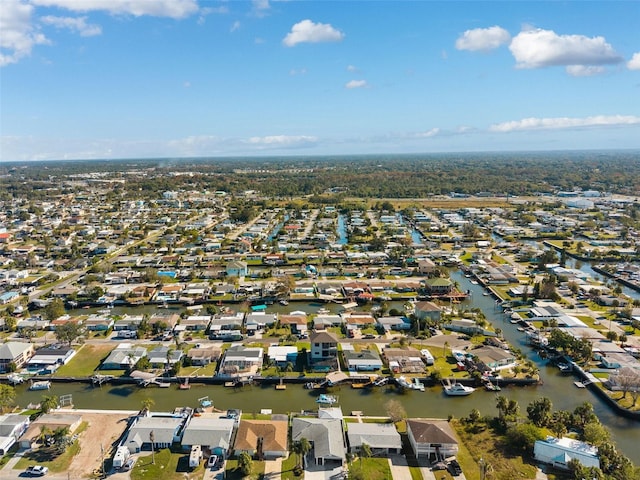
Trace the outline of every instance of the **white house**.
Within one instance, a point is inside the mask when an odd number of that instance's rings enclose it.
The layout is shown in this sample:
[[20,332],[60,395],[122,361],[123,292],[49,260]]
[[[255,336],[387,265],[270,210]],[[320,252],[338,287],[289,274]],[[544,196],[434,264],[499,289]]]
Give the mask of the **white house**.
[[556,468],[564,469],[568,469],[569,462],[574,459],[580,462],[580,464],[586,467],[600,467],[600,465],[597,448],[587,443],[570,438],[564,437],[559,439],[550,436],[546,439],[536,441],[534,445],[534,458],[541,462],[549,464]]

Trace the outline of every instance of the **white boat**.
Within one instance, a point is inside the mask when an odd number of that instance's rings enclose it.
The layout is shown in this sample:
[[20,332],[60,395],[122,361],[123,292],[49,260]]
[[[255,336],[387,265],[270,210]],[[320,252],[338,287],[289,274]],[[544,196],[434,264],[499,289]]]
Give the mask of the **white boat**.
[[11,373],[7,375],[7,379],[10,384],[15,385],[20,384],[24,382],[24,378],[20,375],[16,373]]
[[464,396],[469,395],[475,391],[474,387],[469,387],[456,382],[452,384],[450,383],[443,385],[445,394],[449,396]]
[[51,383],[50,381],[37,381],[35,382],[31,382],[33,383],[29,386],[29,390],[46,390],[50,389]]
[[211,407],[213,404],[209,397],[203,397],[198,399],[200,406],[204,408]]
[[290,305],[289,304],[288,300],[282,299],[278,301],[280,302],[279,303],[284,306]]
[[330,310],[329,310],[325,308],[321,308],[316,312],[321,315],[330,314]]
[[325,394],[321,394],[316,398],[316,403],[332,405],[333,404],[338,402],[337,397],[336,397],[332,395]]

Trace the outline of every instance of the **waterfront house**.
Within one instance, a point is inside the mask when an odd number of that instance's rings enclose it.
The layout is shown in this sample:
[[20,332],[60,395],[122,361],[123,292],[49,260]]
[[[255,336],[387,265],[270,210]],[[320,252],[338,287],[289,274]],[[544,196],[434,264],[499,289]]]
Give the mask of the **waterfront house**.
[[411,329],[411,321],[407,317],[403,316],[384,316],[386,317],[381,317],[376,320],[378,326],[383,329],[387,332],[393,330],[405,331]]
[[6,372],[10,370],[9,367],[10,364],[14,365],[16,369],[22,368],[35,353],[34,346],[32,343],[15,342],[10,341],[5,343],[0,344],[0,372]]
[[343,319],[340,315],[330,314],[323,314],[321,315],[317,315],[313,320],[313,328],[316,330],[324,330],[330,327],[335,326],[339,326],[343,323]]
[[233,312],[231,313],[226,313],[218,314],[214,315],[211,319],[210,325],[210,329],[214,331],[223,330],[239,330],[242,328],[244,321],[244,312]]
[[128,330],[133,331],[137,330],[139,326],[143,320],[143,315],[130,315],[126,314],[121,317],[115,320],[113,326],[113,331]]
[[69,362],[75,355],[76,351],[70,347],[63,345],[52,345],[39,348],[27,363],[27,368],[29,372],[39,372],[43,374],[52,374],[61,366]]
[[344,360],[349,371],[373,371],[381,369],[383,365],[382,359],[381,359],[379,354],[374,350],[363,349],[359,351],[343,350],[343,354]]
[[213,345],[201,345],[200,347],[196,347],[189,350],[186,355],[190,359],[191,365],[198,366],[204,366],[219,360],[221,353],[220,347]]
[[149,318],[149,323],[152,327],[157,325],[158,330],[162,330],[167,329],[172,330],[180,320],[180,316],[177,314],[172,314],[156,313]]
[[429,295],[438,296],[447,295],[453,291],[453,283],[449,279],[439,278],[430,278],[425,281],[425,289]]
[[271,362],[278,367],[285,367],[290,361],[294,366],[296,363],[298,354],[298,350],[296,346],[288,346],[272,345],[268,347],[267,355],[270,361]]
[[569,463],[573,460],[577,460],[583,467],[593,467],[600,468],[600,464],[597,447],[575,439],[564,437],[559,439],[550,436],[543,440],[537,440],[534,444],[534,457],[537,461],[551,465],[552,467],[564,470],[569,470]]
[[263,348],[259,347],[245,347],[241,345],[235,345],[227,349],[219,367],[218,376],[227,377],[238,377],[242,376],[249,377],[255,375],[261,370],[263,362]]
[[180,326],[184,329],[190,331],[205,331],[209,326],[211,322],[211,315],[192,315],[184,318],[180,321]]
[[486,370],[493,370],[491,371],[514,367],[516,364],[516,356],[511,351],[491,346],[484,346],[470,351],[471,354],[478,358],[479,361],[484,365]]
[[245,451],[252,456],[255,455],[259,458],[273,459],[279,457],[286,458],[288,454],[288,422],[285,420],[256,420],[242,419],[238,428],[234,444],[234,452],[236,456]]
[[441,313],[442,309],[438,306],[432,302],[426,301],[421,301],[416,303],[415,304],[415,317],[420,320],[430,320],[434,322],[439,322],[441,319]]
[[148,352],[147,356],[152,368],[160,368],[167,369],[180,362],[183,355],[182,351],[171,348],[167,346],[161,345]]
[[153,446],[157,449],[169,448],[175,442],[179,442],[181,430],[185,422],[185,418],[167,415],[165,416],[138,416],[127,432],[123,445],[127,447],[131,453],[138,453],[143,450],[152,450],[151,434],[154,437]]
[[33,447],[41,438],[43,429],[47,429],[52,432],[58,429],[67,429],[70,435],[74,433],[82,422],[82,415],[59,413],[48,413],[41,416],[34,420],[18,440],[20,448],[28,449]]
[[295,417],[292,422],[292,442],[300,441],[302,438],[306,438],[312,446],[312,452],[316,464],[324,465],[327,464],[337,464],[341,465],[345,462],[346,456],[346,451],[341,420],[333,418],[307,418]]
[[291,333],[298,334],[307,332],[308,319],[304,312],[300,312],[299,314],[279,315],[278,318],[281,327],[288,325],[291,331]]
[[418,261],[418,270],[419,274],[424,275],[430,275],[434,274],[437,270],[437,265],[431,260],[427,258]]
[[29,416],[14,414],[0,416],[0,455],[5,455],[24,433],[27,429],[30,423]]
[[115,370],[128,369],[136,365],[137,362],[143,357],[147,355],[147,350],[142,347],[137,347],[129,343],[120,343],[115,349],[111,351],[107,358],[103,362],[100,368],[103,370]]
[[347,434],[349,446],[349,451],[353,453],[361,453],[363,443],[368,445],[373,456],[387,455],[394,453],[400,453],[402,448],[402,443],[400,435],[395,427],[394,423],[354,423],[348,423],[348,429]]
[[108,315],[96,314],[92,314],[83,322],[87,330],[94,331],[105,331],[112,327],[114,323],[114,319]]
[[160,302],[165,302],[176,301],[179,299],[184,287],[183,285],[179,284],[168,284],[162,286],[157,293],[155,297],[155,301]]
[[434,456],[437,458],[444,458],[457,455],[458,449],[458,441],[454,431],[447,421],[441,420],[417,419],[409,419],[406,421],[407,427],[407,434],[408,438],[416,457],[421,458]]
[[314,363],[318,362],[335,361],[337,358],[338,346],[338,338],[334,333],[323,331],[318,332],[313,332],[310,337],[311,349],[311,362]]
[[458,332],[473,336],[474,335],[480,335],[485,332],[483,328],[477,325],[475,321],[467,319],[454,319],[443,325],[443,327],[451,331]]
[[227,458],[230,452],[231,440],[235,423],[235,420],[231,418],[223,418],[203,415],[198,417],[193,416],[189,419],[182,436],[182,442],[183,451],[190,451],[192,446],[199,446],[203,449],[208,449],[212,455],[217,455],[223,458]]
[[383,355],[386,360],[390,370],[394,373],[424,373],[425,369],[425,365],[422,359],[420,352],[412,348],[387,348],[383,350]]

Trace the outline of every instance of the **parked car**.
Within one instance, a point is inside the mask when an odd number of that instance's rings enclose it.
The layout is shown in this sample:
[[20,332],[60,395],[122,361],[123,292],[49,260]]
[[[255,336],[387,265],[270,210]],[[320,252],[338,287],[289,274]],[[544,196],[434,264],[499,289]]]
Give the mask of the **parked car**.
[[34,465],[36,466],[29,466],[26,471],[26,474],[29,476],[37,477],[46,475],[48,472],[48,467],[39,465]]
[[364,339],[374,339],[376,338],[375,335],[371,334],[367,334],[362,337]]
[[126,462],[125,462],[121,468],[122,471],[128,471],[132,469],[136,462],[136,458],[134,457],[129,457]]
[[211,468],[215,469],[217,465],[218,461],[218,456],[216,455],[211,455],[208,460],[207,465],[210,469]]
[[450,461],[447,465],[447,469],[452,476],[457,476],[461,474],[462,470],[458,462],[455,459]]

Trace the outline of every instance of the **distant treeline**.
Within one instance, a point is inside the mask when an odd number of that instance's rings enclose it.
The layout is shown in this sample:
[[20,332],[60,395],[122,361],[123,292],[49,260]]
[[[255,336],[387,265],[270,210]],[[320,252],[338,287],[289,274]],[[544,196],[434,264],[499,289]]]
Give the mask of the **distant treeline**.
[[169,190],[223,191],[233,194],[251,190],[273,197],[289,197],[330,193],[367,198],[421,198],[454,192],[462,194],[531,195],[579,189],[624,194],[637,194],[640,190],[640,151],[572,151],[562,152],[485,153],[300,157],[165,159],[6,163],[0,166],[0,199],[7,200],[13,197],[44,198],[53,186],[70,194],[75,188],[69,177],[81,181],[83,174],[95,173],[95,180],[126,179],[122,184],[114,183],[111,188],[118,194],[124,193],[129,198],[157,198],[158,192]]

